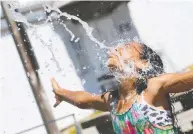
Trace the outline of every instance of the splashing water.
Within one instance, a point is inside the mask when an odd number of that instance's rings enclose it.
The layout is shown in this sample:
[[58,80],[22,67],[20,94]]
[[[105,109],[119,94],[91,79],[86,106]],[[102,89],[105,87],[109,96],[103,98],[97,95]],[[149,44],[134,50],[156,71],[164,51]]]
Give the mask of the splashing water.
[[[117,79],[127,77],[133,77],[138,75],[136,69],[135,65],[132,61],[126,62],[125,63],[125,58],[130,56],[129,52],[124,48],[126,46],[122,45],[132,41],[130,39],[124,40],[120,40],[112,43],[116,44],[116,46],[114,47],[108,47],[102,42],[101,42],[94,37],[92,33],[93,32],[93,28],[88,25],[88,23],[82,20],[76,16],[72,15],[69,14],[65,12],[61,12],[58,8],[54,8],[44,3],[43,6],[45,11],[49,13],[51,13],[51,11],[54,11],[58,13],[56,18],[60,18],[61,16],[65,17],[70,20],[72,19],[78,21],[82,26],[85,30],[87,36],[94,42],[99,46],[99,49],[105,49],[110,50],[110,52],[117,56],[120,63],[120,65],[122,68],[122,72],[118,71],[111,72],[113,73],[113,74]],[[52,55],[52,61],[54,61],[57,67],[58,71],[62,71],[62,69],[59,64],[59,63],[53,53],[51,43],[50,45],[46,45],[48,44],[40,38],[41,36],[37,33],[37,29],[40,25],[34,25],[28,22],[25,16],[24,17],[21,13],[17,12],[16,11],[13,4],[11,2],[11,7],[10,9],[12,13],[13,19],[18,22],[21,22],[27,25],[29,27],[34,29],[32,36],[33,35],[38,39],[39,39],[42,44],[47,47],[47,48],[50,52]],[[67,32],[71,35],[71,41],[78,42],[80,38],[76,38],[75,40],[75,36],[71,30],[67,28],[67,26],[62,22],[58,23],[63,26]],[[123,49],[123,53],[122,57],[117,51],[114,50],[117,48],[121,48]],[[50,15],[49,15],[45,21],[45,23],[43,25],[46,23],[53,20],[52,19]],[[135,37],[133,40],[136,42],[139,42],[139,39]]]
[[77,43],[80,39],[81,38],[77,38],[74,42]]
[[[51,53],[53,57],[52,58],[56,65],[59,71],[61,69],[59,65],[59,64],[54,56],[54,55],[50,46],[51,45],[48,45],[41,39],[39,34],[37,32],[37,28],[47,23],[52,20],[51,16],[48,16],[44,24],[39,25],[35,25],[28,22],[25,16],[18,12],[17,11],[16,7],[19,7],[19,2],[9,2],[10,9],[12,14],[12,19],[18,22],[22,22],[22,23],[26,24],[27,27],[35,29],[32,35],[35,35],[36,38],[39,39],[42,44],[48,48],[48,49]],[[43,4],[43,6],[46,12],[50,13],[51,11],[55,11],[59,13],[58,18],[61,16],[63,16],[67,18],[68,19],[73,19],[79,21],[80,25],[81,23],[84,29],[85,29],[86,33],[92,41],[93,41],[97,44],[98,44],[100,48],[107,48],[104,44],[97,40],[92,34],[93,28],[89,26],[86,22],[83,21],[79,18],[75,16],[67,14],[68,13],[63,13],[57,8],[53,8],[50,6],[46,4]],[[66,30],[71,36],[71,41],[73,41],[75,37],[75,36],[72,31],[70,31],[64,23],[60,22],[60,23]],[[77,42],[79,41],[79,38],[78,38],[74,41]]]
[[21,13],[17,12],[17,8],[14,7],[19,7],[19,2],[8,2],[8,4],[10,8],[9,8],[11,12],[12,18],[13,20],[17,22],[21,22],[27,25],[27,27],[37,27],[37,25],[34,25],[28,22],[25,16],[24,17]]
[[70,31],[64,23],[60,22],[60,24],[64,27],[67,32],[69,32],[69,33],[71,36],[71,41],[73,41],[75,37],[75,35],[71,32],[73,31]]
[[103,43],[99,41],[92,35],[93,30],[94,29],[87,24],[89,23],[87,23],[76,16],[71,15],[65,12],[61,12],[58,8],[54,8],[46,4],[43,5],[45,10],[46,11],[48,12],[55,11],[59,13],[58,18],[62,16],[66,17],[67,19],[71,19],[76,20],[82,25],[86,32],[86,35],[89,36],[90,39],[94,42],[99,45],[100,48],[109,48],[103,44]]
[[[128,60],[131,56],[130,52],[125,48],[128,48],[124,45],[129,44],[130,41],[131,43],[131,39],[122,40],[124,39],[122,39],[114,42],[112,42],[112,45],[115,47],[111,47],[108,52],[109,55],[113,55],[116,56],[119,63],[118,68],[118,70],[116,66],[115,70],[111,71],[112,75],[114,75],[117,80],[119,81],[121,79],[136,77],[140,77],[137,71],[136,72],[136,67],[133,61],[129,60]],[[120,52],[118,50],[118,49],[120,50],[121,48],[121,55]],[[107,67],[108,61],[104,64],[106,64]]]
[[[27,24],[25,25],[29,28],[33,28],[32,36],[35,36],[36,39],[40,40],[40,41],[43,45],[43,46],[47,47],[47,48],[51,54],[52,56],[52,61],[55,62],[56,68],[57,66],[57,71],[61,72],[62,70],[59,64],[59,63],[56,58],[53,51],[52,50],[52,44],[50,44],[48,45],[42,38],[41,40],[41,36],[42,35],[38,34],[38,29],[41,25],[45,25],[43,24],[39,25],[35,25],[28,22],[25,16],[18,12],[15,11],[17,11],[16,8],[16,7],[20,7],[19,6],[18,2],[9,2],[10,9],[12,14],[10,15],[12,15],[12,19],[17,22],[21,22],[25,24]],[[52,19],[49,15],[45,21],[46,24],[48,21],[52,21]]]

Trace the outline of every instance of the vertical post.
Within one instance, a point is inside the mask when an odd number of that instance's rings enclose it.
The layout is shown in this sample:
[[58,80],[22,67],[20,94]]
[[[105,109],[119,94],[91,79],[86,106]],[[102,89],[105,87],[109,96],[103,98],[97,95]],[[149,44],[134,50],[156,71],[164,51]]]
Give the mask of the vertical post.
[[[46,129],[48,134],[60,134],[60,133],[55,122],[51,123],[48,122],[55,120],[54,119],[54,117],[51,111],[51,108],[48,102],[48,100],[45,93],[37,72],[38,66],[36,59],[33,52],[31,48],[32,48],[26,32],[24,27],[22,23],[18,23],[12,20],[11,15],[8,4],[6,2],[2,2],[2,7],[4,14],[9,26],[9,28],[12,34],[16,47],[20,57],[27,76],[28,76],[28,80],[30,84],[32,90],[37,104]],[[16,30],[19,26],[20,30]]]
[[76,130],[76,134],[82,134],[81,127],[79,123],[78,123],[74,114],[73,113],[73,117],[75,125]]

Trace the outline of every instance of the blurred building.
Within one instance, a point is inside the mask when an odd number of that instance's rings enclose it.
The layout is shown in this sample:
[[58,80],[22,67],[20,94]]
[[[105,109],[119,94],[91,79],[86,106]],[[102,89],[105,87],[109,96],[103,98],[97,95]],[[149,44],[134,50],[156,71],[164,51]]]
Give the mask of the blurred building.
[[[151,2],[147,1],[139,2],[134,1],[132,2],[116,1],[78,2],[68,1],[66,2],[48,2],[47,4],[53,7],[57,7],[62,11],[78,17],[87,22],[93,29],[93,36],[101,42],[105,41],[104,44],[110,47],[119,43],[119,41],[128,39],[135,40],[139,39],[157,51],[161,55],[164,61],[167,72],[179,71],[193,63],[192,57],[193,43],[193,20],[191,16],[193,15],[193,6],[192,2]],[[49,81],[49,76],[54,75],[62,86],[74,90],[78,89],[87,91],[93,93],[98,94],[110,88],[116,88],[117,84],[114,78],[108,75],[109,73],[104,64],[106,57],[104,50],[99,50],[97,45],[87,36],[85,30],[79,22],[74,20],[69,20],[64,17],[57,18],[55,12],[45,13],[41,2],[37,3],[22,3],[24,4],[20,11],[27,19],[31,24],[42,25],[36,30],[28,28],[27,31],[37,59],[40,67],[39,72],[46,93],[51,105],[54,103],[54,100]],[[14,43],[2,12],[1,13],[1,49],[0,47],[1,61],[5,66],[0,68],[3,102],[4,109],[3,112],[4,120],[3,132],[8,134],[12,133],[16,133],[42,123],[42,120],[37,109],[37,105],[34,103],[34,99],[22,67],[17,53],[13,44]],[[182,132],[187,132],[192,133],[193,125],[193,119],[187,117],[192,117],[192,92],[188,94],[184,94],[175,98],[174,104],[176,113],[179,120],[178,124]],[[65,103],[55,109],[52,110],[56,118],[58,118],[74,113],[77,119],[81,120],[87,117],[92,111],[81,110]],[[60,130],[64,129],[74,123],[72,118],[70,117],[57,122]],[[37,128],[27,133],[46,133],[43,127]],[[48,15],[52,15],[50,22],[43,24]],[[14,103],[10,101],[15,99]],[[68,30],[72,32],[71,34]]]

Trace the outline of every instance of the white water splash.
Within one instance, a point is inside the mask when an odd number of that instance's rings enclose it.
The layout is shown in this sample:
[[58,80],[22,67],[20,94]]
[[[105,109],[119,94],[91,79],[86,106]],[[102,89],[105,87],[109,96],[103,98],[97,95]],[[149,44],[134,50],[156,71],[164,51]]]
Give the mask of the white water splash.
[[64,23],[60,22],[60,23],[71,36],[71,41],[73,41],[75,37],[75,36],[72,31],[67,28],[67,27]]
[[[11,13],[12,11],[12,16],[15,21],[25,23],[27,27],[31,28],[35,28],[34,29],[33,35],[35,35],[35,37],[41,41],[44,46],[46,46],[53,56],[53,60],[55,63],[59,71],[60,70],[62,69],[59,66],[59,64],[53,54],[51,47],[44,42],[37,33],[37,28],[47,23],[52,20],[51,16],[48,16],[44,23],[44,24],[39,25],[35,25],[28,22],[25,16],[18,12],[16,12],[16,6],[18,9],[19,5],[17,1],[16,3],[18,4],[12,3],[14,2],[9,2]],[[86,22],[82,21],[81,19],[77,17],[66,13],[67,12],[62,13],[58,8],[53,8],[50,6],[46,4],[43,4],[43,6],[46,12],[50,13],[51,11],[55,11],[59,13],[58,18],[62,16],[66,17],[68,19],[73,19],[79,21],[80,24],[82,25],[86,32],[86,35],[94,42],[99,45],[100,49],[103,48],[109,48],[104,45],[104,41],[102,42],[98,41],[92,34],[93,28],[89,26]],[[73,41],[75,37],[75,36],[71,30],[67,28],[67,26],[63,23],[62,22],[60,23],[71,36],[71,41]],[[78,42],[80,38],[78,38],[74,41],[77,42]]]
[[[130,39],[116,41],[116,48],[119,47],[119,48],[122,47],[123,49],[123,54],[122,56],[118,53],[115,50],[115,48],[111,48],[104,45],[104,42],[101,42],[95,38],[92,34],[93,30],[94,29],[87,24],[89,23],[87,23],[76,16],[71,15],[65,12],[61,12],[58,8],[54,8],[46,4],[43,4],[44,10],[49,13],[52,11],[54,11],[58,13],[57,18],[59,18],[62,16],[66,17],[68,19],[72,19],[78,21],[86,31],[86,35],[94,42],[98,45],[100,49],[111,49],[111,52],[117,56],[121,66],[122,72],[118,71],[114,71],[113,74],[117,79],[127,77],[131,77],[135,76],[136,77],[138,75],[136,69],[135,65],[132,61],[126,62],[125,61],[125,57],[127,57],[127,59],[130,55],[128,51],[124,48],[125,44],[131,41]],[[37,30],[38,26],[30,23],[27,20],[23,15],[15,11],[15,10],[12,6],[11,9],[13,15],[13,19],[18,22],[22,22],[28,26],[29,27],[34,28],[33,36],[34,34],[38,40],[39,39],[44,46],[46,46],[52,55],[52,59],[55,63],[57,67],[58,71],[60,71],[62,70],[60,66],[59,67],[59,63],[56,59],[52,50],[51,44],[49,45],[47,45],[40,37],[42,36],[38,35]],[[67,28],[67,27],[64,23],[60,22],[60,23],[71,36],[71,40],[72,42],[75,38],[75,36],[71,30]],[[51,16],[48,16],[45,22],[46,23],[47,23],[52,20]],[[139,42],[139,40],[137,37],[133,39],[135,42]],[[77,42],[79,41],[79,38],[78,38],[74,41]],[[83,70],[87,68],[85,67],[83,67]]]
[[36,27],[36,25],[34,25],[28,22],[25,16],[24,17],[21,13],[17,12],[17,8],[15,7],[19,7],[19,2],[8,2],[9,7],[10,6],[9,10],[10,9],[12,17],[13,20],[17,22],[21,22],[25,24],[29,27]]
[[93,30],[94,29],[87,24],[89,23],[87,23],[76,16],[72,15],[69,14],[65,12],[61,12],[58,8],[54,8],[46,4],[44,4],[44,7],[45,11],[49,12],[54,11],[58,12],[59,13],[58,17],[64,16],[65,17],[68,19],[71,19],[76,20],[82,25],[86,32],[86,35],[89,36],[90,39],[94,42],[99,45],[100,48],[109,48],[103,44],[103,43],[99,41],[92,35]]
[[[132,41],[129,39],[125,40],[121,39],[122,40],[117,40],[119,41],[112,42],[113,47],[110,48],[108,52],[109,55],[111,56],[115,55],[114,56],[118,58],[116,59],[119,63],[118,67],[117,67],[111,71],[112,75],[114,75],[117,80],[119,81],[121,79],[128,78],[128,77],[132,78],[133,77],[137,77],[138,75],[137,70],[136,72],[136,67],[133,61],[127,60],[130,59],[131,55],[127,48],[126,49],[126,44],[130,44],[128,43]],[[121,54],[122,52],[121,56],[118,50],[119,49],[121,49]],[[108,61],[104,64],[109,64]]]
[[[51,45],[53,44],[48,45],[45,41],[41,39],[41,35],[37,33],[39,32],[37,31],[38,27],[42,26],[40,25],[35,25],[28,22],[25,16],[18,12],[16,12],[16,10],[19,6],[18,2],[10,2],[7,4],[9,4],[12,16],[12,19],[17,22],[21,22],[25,24],[27,24],[25,25],[29,28],[33,28],[32,36],[33,36],[37,37],[35,38],[41,41],[40,42],[44,45],[43,46],[47,47],[47,48],[51,54],[52,56],[52,61],[55,62],[57,69],[57,71],[62,71],[61,67],[60,67],[59,63],[56,58],[53,51],[52,52],[52,48]],[[52,19],[49,15],[48,17],[45,21],[46,24],[48,21],[52,21]],[[43,23],[42,25],[44,25]]]
[[33,36],[37,37],[35,38],[41,41],[40,42],[44,45],[43,46],[47,47],[47,48],[51,54],[52,56],[52,61],[56,64],[57,70],[57,71],[61,72],[62,70],[59,63],[56,58],[53,51],[52,50],[52,44],[48,45],[47,44],[42,38],[41,40],[41,36],[38,34],[37,29],[38,28],[34,28],[34,32],[33,30],[32,35]]
[[[154,57],[157,53],[155,52],[151,53],[147,52],[146,54],[150,54],[146,56],[150,58],[148,59],[147,60],[147,65],[146,67],[137,61],[130,59],[134,55],[131,55],[130,49],[127,49],[127,44],[131,44],[129,42],[135,42],[145,44],[138,39],[139,38],[134,38],[133,41],[132,40],[126,41],[128,40],[122,40],[116,41],[116,46],[112,47],[109,51],[109,55],[114,55],[116,61],[114,66],[111,72],[119,82],[120,79],[130,78],[135,77],[133,78],[138,78],[143,77],[143,74],[139,73],[137,70],[138,67],[140,66],[142,72],[146,74],[153,73],[150,75],[154,76],[158,76],[160,75],[159,72],[148,72],[151,70],[158,71],[156,70],[155,69],[155,64],[154,67],[153,67],[150,61],[151,60],[153,60],[149,57]],[[114,64],[114,63],[111,63],[112,61],[109,62],[110,64]],[[157,69],[162,68],[158,66]],[[121,50],[121,54],[120,55],[120,51],[119,53],[120,49]],[[117,63],[118,61],[118,66],[116,65]],[[107,64],[109,63],[108,62],[106,63]],[[114,41],[113,44],[115,43]],[[157,62],[159,62],[158,60]]]
[[77,43],[80,39],[81,38],[77,38],[74,42]]
[[86,81],[85,79],[81,79],[83,80],[81,81],[83,85],[87,82]]

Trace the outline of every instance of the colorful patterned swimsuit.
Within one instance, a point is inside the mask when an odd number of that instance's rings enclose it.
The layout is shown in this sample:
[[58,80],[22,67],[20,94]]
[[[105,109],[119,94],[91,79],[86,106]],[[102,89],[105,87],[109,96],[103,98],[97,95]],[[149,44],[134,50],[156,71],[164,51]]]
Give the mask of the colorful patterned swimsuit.
[[112,112],[111,110],[112,121],[113,127],[116,134],[177,134],[177,132],[173,125],[170,111],[164,110],[160,110],[155,108],[147,103],[143,98],[143,92],[142,95],[142,101],[141,103],[137,103],[137,97],[135,100],[135,102],[134,102],[129,110],[121,114],[115,112],[115,108],[114,108],[117,101],[115,100],[112,104]]

